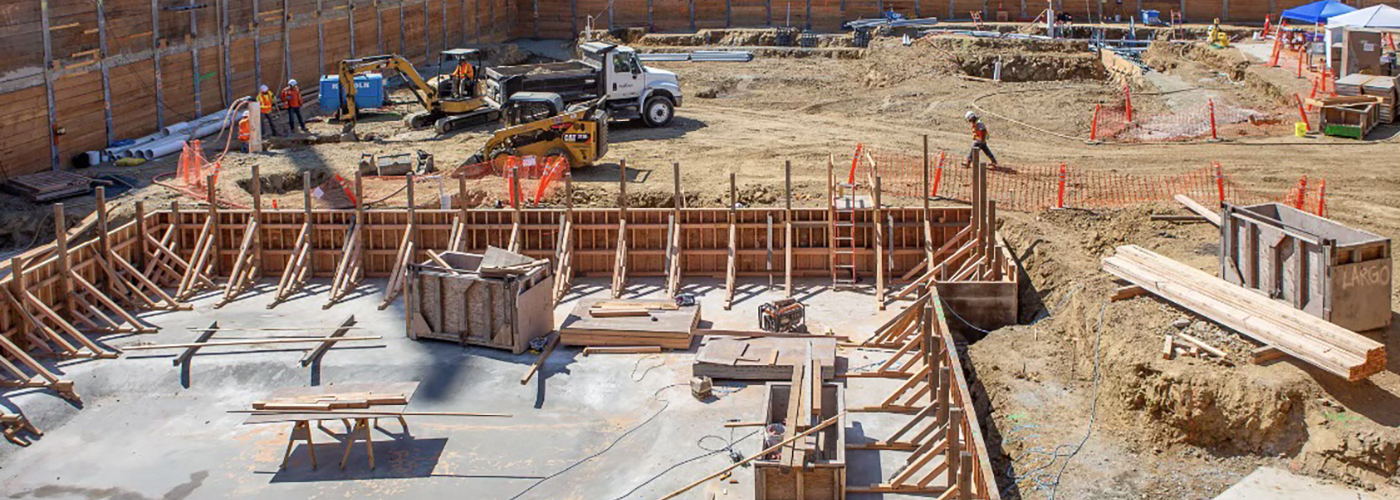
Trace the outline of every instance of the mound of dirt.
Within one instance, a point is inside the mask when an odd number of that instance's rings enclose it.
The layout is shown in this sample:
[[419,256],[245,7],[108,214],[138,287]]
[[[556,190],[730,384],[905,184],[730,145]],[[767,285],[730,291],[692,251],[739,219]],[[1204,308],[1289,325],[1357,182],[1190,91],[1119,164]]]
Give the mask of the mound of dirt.
[[[1252,463],[1231,463],[1246,468],[1271,463],[1364,486],[1384,484],[1397,473],[1395,458],[1400,455],[1400,432],[1393,424],[1397,418],[1394,395],[1372,384],[1347,384],[1299,364],[1252,365],[1248,362],[1254,342],[1153,297],[1111,303],[1106,299],[1118,285],[1099,269],[1098,259],[1124,243],[1143,245],[1197,268],[1212,269],[1214,251],[1215,228],[1207,225],[1177,225],[1147,220],[1152,208],[1089,213],[1064,211],[1039,214],[1007,214],[1000,231],[1024,267],[1031,298],[1021,316],[1028,324],[995,331],[969,348],[970,358],[994,409],[989,426],[994,440],[1011,439],[992,446],[1006,451],[1005,464],[1040,455],[1042,447],[1019,431],[1033,417],[1041,429],[1081,429],[1097,384],[1096,433],[1124,436],[1134,466],[1192,476],[1196,467],[1219,469],[1214,457],[1235,457]],[[1230,363],[1184,356],[1165,361],[1161,356],[1162,336],[1185,331],[1229,353]],[[1113,466],[1094,464],[1107,470],[1080,470],[1076,474],[1115,476]],[[1032,403],[1053,397],[1053,409]]]

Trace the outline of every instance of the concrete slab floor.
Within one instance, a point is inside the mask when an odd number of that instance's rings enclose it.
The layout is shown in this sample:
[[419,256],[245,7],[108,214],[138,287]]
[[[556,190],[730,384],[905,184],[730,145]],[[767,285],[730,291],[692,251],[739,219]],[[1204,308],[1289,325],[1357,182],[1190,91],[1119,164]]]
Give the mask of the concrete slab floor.
[[[411,341],[404,336],[401,298],[385,311],[377,310],[384,281],[370,281],[347,301],[323,312],[327,282],[313,283],[311,292],[268,310],[275,281],[263,280],[255,291],[218,310],[212,307],[220,295],[211,293],[196,299],[194,311],[144,313],[143,318],[163,328],[158,334],[108,337],[109,345],[190,342],[213,320],[223,328],[317,328],[320,335],[352,313],[359,323],[351,335],[383,335],[380,341],[346,343],[328,352],[320,366],[302,367],[298,362],[305,345],[210,348],[195,356],[186,374],[169,363],[179,351],[133,351],[115,360],[58,362],[55,367],[84,397],[81,409],[45,391],[23,390],[0,396],[0,406],[24,413],[47,433],[26,449],[0,443],[0,490],[4,497],[57,499],[362,498],[450,496],[485,499],[653,499],[730,464],[728,446],[744,457],[761,449],[755,428],[724,429],[723,422],[762,419],[764,386],[720,383],[715,401],[696,401],[686,388],[695,351],[645,355],[581,355],[581,348],[558,348],[528,386],[518,381],[537,356],[433,341]],[[409,434],[389,419],[375,432],[376,469],[369,470],[363,444],[352,449],[346,469],[338,468],[345,428],[337,423],[315,433],[318,468],[311,470],[307,445],[295,446],[288,469],[278,470],[291,424],[241,426],[244,416],[230,413],[278,388],[373,381],[421,381],[410,410],[509,413],[511,418],[409,417]],[[810,328],[863,338],[900,309],[899,304],[878,312],[869,290],[830,291],[821,280],[799,281],[797,295],[807,304]],[[732,311],[722,310],[723,281],[699,279],[686,281],[702,304],[702,327],[755,329],[758,305],[782,296],[781,283],[742,282]],[[850,452],[850,485],[876,483],[903,464],[901,452]],[[852,414],[847,441],[879,439],[899,428],[907,415]],[[751,469],[741,468],[731,481],[695,489],[681,498],[707,498],[706,487],[719,498],[753,498]],[[897,381],[853,378],[847,382],[847,406],[871,404],[886,396]],[[581,297],[607,294],[604,280],[582,280],[555,312],[561,320]],[[664,283],[640,278],[630,284],[628,297],[661,296]],[[852,368],[866,365],[886,355],[847,350]],[[219,332],[213,339],[299,334],[295,332],[228,332]]]

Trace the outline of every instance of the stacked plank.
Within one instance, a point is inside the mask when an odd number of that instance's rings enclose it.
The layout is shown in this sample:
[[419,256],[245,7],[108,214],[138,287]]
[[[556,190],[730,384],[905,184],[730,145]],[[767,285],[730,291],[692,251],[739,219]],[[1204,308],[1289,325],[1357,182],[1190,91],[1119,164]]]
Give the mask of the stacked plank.
[[267,400],[253,402],[251,407],[255,410],[266,411],[324,411],[362,409],[368,409],[373,406],[390,405],[405,405],[409,402],[408,395],[402,392],[392,393],[378,393],[369,391],[268,398]]
[[1352,74],[1337,80],[1334,85],[1338,96],[1377,96],[1381,98],[1379,106],[1379,122],[1384,123],[1390,123],[1394,121],[1396,96],[1396,78],[1389,76],[1381,76],[1358,74]]
[[1114,256],[1103,259],[1102,266],[1105,271],[1132,282],[1154,294],[1216,322],[1278,349],[1298,359],[1351,381],[1362,380],[1386,368],[1385,345],[1323,320],[1137,246],[1120,246]]
[[638,300],[622,302],[599,299],[587,299],[581,301],[559,327],[560,339],[564,345],[589,346],[656,346],[668,349],[689,349],[693,333],[699,322],[699,306],[677,306],[670,300]]

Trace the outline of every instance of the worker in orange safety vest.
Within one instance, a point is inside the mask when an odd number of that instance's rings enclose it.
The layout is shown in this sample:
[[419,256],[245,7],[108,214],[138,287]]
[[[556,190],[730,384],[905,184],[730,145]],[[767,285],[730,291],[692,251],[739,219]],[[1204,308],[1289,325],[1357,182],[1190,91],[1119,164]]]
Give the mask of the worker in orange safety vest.
[[287,87],[281,90],[280,97],[283,105],[287,111],[289,128],[289,133],[293,133],[298,129],[298,122],[303,133],[310,133],[306,126],[301,110],[303,104],[303,100],[301,92],[295,79],[288,80]]
[[251,137],[249,119],[245,113],[238,123],[238,139],[243,142],[243,152],[248,152],[248,143]]
[[275,96],[266,85],[261,85],[257,97],[260,107],[262,124],[269,136],[277,136],[278,134],[272,119],[273,107],[275,100]]
[[973,152],[980,149],[987,157],[990,161],[993,168],[998,166],[996,158],[987,145],[988,131],[985,123],[981,122],[977,114],[970,111],[965,114],[966,120],[970,123],[971,127],[973,143],[972,148],[969,152],[967,163],[971,167]]

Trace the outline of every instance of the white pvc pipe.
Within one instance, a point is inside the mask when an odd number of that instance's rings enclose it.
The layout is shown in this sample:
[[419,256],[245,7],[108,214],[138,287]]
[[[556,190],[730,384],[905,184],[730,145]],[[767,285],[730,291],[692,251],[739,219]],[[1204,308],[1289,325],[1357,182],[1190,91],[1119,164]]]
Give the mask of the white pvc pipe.
[[162,130],[166,136],[173,136],[187,133],[192,126],[189,122],[182,122],[166,127]]
[[184,139],[173,138],[171,140],[155,144],[146,150],[147,154],[146,159],[151,160],[165,156],[181,150],[184,144]]

